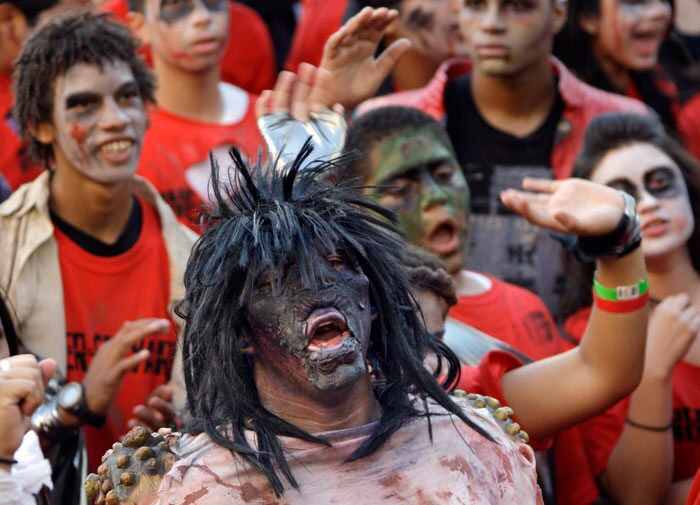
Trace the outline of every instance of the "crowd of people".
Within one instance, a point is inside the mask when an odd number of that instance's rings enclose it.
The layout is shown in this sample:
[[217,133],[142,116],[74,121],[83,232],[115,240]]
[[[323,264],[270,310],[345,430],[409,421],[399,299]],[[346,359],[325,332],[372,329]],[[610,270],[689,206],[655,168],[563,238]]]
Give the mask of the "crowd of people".
[[198,0],[0,0],[0,504],[316,504],[366,502],[431,504],[700,505],[700,127],[700,7],[687,0],[268,0],[263,1]]

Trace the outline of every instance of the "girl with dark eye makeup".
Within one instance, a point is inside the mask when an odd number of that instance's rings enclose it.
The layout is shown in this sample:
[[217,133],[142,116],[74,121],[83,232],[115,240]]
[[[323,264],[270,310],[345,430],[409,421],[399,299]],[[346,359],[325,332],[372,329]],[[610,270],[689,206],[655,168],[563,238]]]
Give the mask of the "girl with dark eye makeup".
[[[697,386],[700,381],[700,288],[700,164],[665,132],[661,124],[655,119],[631,114],[610,114],[598,117],[590,125],[574,169],[574,176],[585,178],[626,192],[636,199],[643,236],[641,245],[649,273],[648,288],[653,309],[650,315],[643,380],[636,391],[606,413],[588,422],[583,432],[587,439],[589,461],[605,492],[617,503],[664,503],[683,503],[688,492],[690,481],[700,466],[700,391]],[[588,319],[591,297],[592,267],[578,266],[569,258],[571,276],[566,303],[569,316],[564,325],[568,335],[578,339],[579,326]]]

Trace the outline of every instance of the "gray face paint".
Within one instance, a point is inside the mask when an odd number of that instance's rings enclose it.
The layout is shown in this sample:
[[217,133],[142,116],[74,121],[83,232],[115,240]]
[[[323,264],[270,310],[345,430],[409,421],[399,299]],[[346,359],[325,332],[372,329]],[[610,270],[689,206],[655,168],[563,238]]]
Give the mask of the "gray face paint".
[[315,292],[303,283],[298,265],[290,265],[281,279],[262,279],[248,307],[248,322],[255,348],[255,361],[263,365],[272,363],[279,380],[309,391],[327,391],[353,385],[366,373],[365,358],[370,336],[371,319],[368,289],[369,281],[362,271],[339,252],[319,258],[316,281],[319,288]]
[[228,7],[227,0],[161,0],[159,16],[160,20],[167,23],[172,23],[177,21],[186,17],[195,10],[197,3],[201,2],[206,9],[211,12],[219,12],[223,11]]

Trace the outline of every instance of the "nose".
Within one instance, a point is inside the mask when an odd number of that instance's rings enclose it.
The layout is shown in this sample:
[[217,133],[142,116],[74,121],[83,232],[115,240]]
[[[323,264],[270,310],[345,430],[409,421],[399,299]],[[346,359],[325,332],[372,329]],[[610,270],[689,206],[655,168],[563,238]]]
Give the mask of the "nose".
[[195,0],[195,4],[193,14],[195,17],[193,21],[195,25],[205,24],[209,24],[212,19],[212,13],[207,7],[202,0]]
[[423,209],[426,210],[434,206],[443,205],[447,202],[447,195],[443,188],[435,180],[431,175],[426,174],[422,178],[422,184],[423,188],[421,196]]
[[108,97],[104,100],[100,120],[100,128],[107,130],[119,130],[124,128],[128,122],[129,118],[125,111],[120,106],[112,97]]
[[636,204],[637,206],[637,210],[640,215],[657,209],[659,205],[659,200],[651,194],[644,188],[638,188],[638,196]]
[[501,12],[499,2],[495,1],[488,1],[481,19],[481,30],[491,33],[499,33],[505,30],[505,25],[501,16]]
[[645,5],[645,13],[646,17],[654,19],[670,21],[671,15],[671,6],[667,1],[663,0],[648,0]]

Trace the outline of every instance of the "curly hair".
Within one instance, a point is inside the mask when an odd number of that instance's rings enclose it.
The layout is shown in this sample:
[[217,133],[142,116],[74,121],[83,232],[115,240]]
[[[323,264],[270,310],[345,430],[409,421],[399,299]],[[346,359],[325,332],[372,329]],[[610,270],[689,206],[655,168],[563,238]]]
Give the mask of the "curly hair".
[[[687,244],[693,268],[700,273],[700,163],[691,154],[666,132],[660,121],[652,116],[629,113],[608,113],[595,118],[589,125],[585,134],[582,148],[574,164],[573,177],[588,179],[604,157],[611,151],[636,143],[651,144],[670,157],[679,168],[686,187],[695,225]],[[577,263],[568,252],[565,258],[565,268],[568,273],[567,282],[572,285],[572,289],[566,289],[562,302],[562,311],[564,315],[570,314],[580,307],[589,306],[592,302],[591,287],[594,265]]]
[[428,290],[444,300],[450,307],[456,305],[458,300],[456,293],[455,281],[445,268],[444,264],[438,256],[416,245],[408,244],[405,248],[401,259],[408,276],[410,284],[412,289],[421,290]]
[[[228,183],[223,189],[216,161],[211,157],[214,204],[202,218],[203,234],[194,247],[185,274],[186,296],[176,311],[186,321],[183,345],[183,362],[189,414],[193,419],[187,430],[193,433],[206,432],[214,442],[240,456],[266,475],[278,497],[285,491],[278,471],[293,488],[299,487],[285,459],[278,436],[288,436],[327,445],[327,441],[306,432],[267,411],[261,403],[249,362],[239,346],[251,317],[248,307],[261,272],[281,280],[286,264],[297,263],[303,282],[315,290],[319,255],[341,248],[368,278],[370,302],[376,309],[376,318],[372,321],[368,360],[381,369],[385,382],[384,389],[376,393],[383,410],[378,426],[349,459],[354,460],[375,453],[409,418],[428,414],[425,401],[421,410],[408,394],[433,399],[491,441],[444,392],[455,385],[459,377],[459,361],[449,349],[444,350],[449,366],[449,380],[441,386],[421,362],[431,342],[413,307],[406,277],[397,258],[402,248],[390,212],[366,200],[361,189],[342,181],[331,186],[321,178],[329,163],[304,164],[312,149],[308,141],[294,162],[284,168],[258,164],[250,169],[237,150],[230,151],[234,163]],[[253,448],[245,435],[246,428],[255,432],[257,443]]]
[[403,106],[387,106],[372,110],[361,116],[351,123],[348,129],[344,149],[348,153],[352,152],[360,153],[348,166],[347,170],[349,176],[365,181],[369,178],[372,170],[367,158],[367,154],[382,141],[401,132],[413,131],[420,128],[428,128],[454,155],[454,149],[447,133],[440,123],[427,114],[416,108]]
[[138,43],[131,35],[127,27],[120,23],[111,20],[107,14],[95,14],[84,8],[57,17],[39,28],[25,43],[15,64],[15,71],[13,76],[15,101],[14,116],[18,123],[21,136],[28,140],[28,153],[45,168],[49,168],[54,158],[53,147],[39,142],[31,132],[41,124],[52,122],[53,97],[55,80],[77,64],[83,63],[102,66],[108,62],[124,62],[130,67],[144,102],[155,103],[155,78],[143,59],[136,54]]

